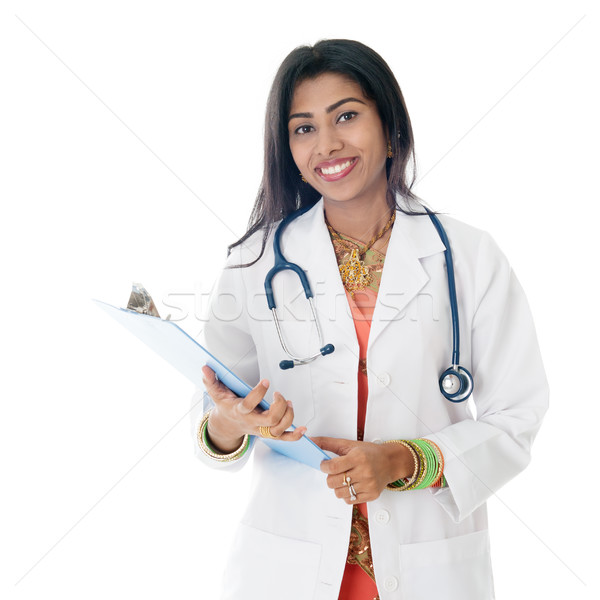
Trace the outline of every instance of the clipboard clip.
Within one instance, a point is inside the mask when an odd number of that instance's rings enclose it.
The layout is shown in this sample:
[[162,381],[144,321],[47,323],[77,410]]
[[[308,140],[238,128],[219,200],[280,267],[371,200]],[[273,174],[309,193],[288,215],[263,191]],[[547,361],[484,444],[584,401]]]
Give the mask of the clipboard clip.
[[135,312],[160,318],[160,316],[151,297],[141,283],[132,283],[132,291],[126,308]]

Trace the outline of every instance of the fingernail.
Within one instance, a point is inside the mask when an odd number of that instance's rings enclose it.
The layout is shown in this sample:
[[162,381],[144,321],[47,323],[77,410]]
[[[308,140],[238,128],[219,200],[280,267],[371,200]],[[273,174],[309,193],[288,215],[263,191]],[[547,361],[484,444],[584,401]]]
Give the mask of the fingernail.
[[259,383],[266,388],[268,388],[270,384],[268,380],[266,379],[264,379]]

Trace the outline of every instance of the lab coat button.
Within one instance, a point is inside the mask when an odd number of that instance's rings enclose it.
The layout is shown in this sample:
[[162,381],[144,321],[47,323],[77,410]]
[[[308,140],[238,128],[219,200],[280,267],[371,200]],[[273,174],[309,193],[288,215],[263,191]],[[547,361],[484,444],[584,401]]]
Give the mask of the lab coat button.
[[380,524],[386,524],[389,522],[390,518],[390,513],[386,510],[383,509],[376,512],[375,517],[376,522]]
[[398,586],[398,580],[394,577],[390,576],[385,579],[384,584],[384,589],[387,591],[391,591],[389,592],[396,590]]
[[385,372],[381,373],[377,376],[377,382],[380,386],[385,387],[389,385],[391,381],[391,377],[390,377],[389,373]]

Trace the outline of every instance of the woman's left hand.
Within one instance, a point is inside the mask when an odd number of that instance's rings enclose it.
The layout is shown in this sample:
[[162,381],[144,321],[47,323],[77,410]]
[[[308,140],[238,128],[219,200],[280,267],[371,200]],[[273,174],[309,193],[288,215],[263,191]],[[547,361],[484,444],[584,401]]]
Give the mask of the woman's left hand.
[[[327,481],[328,487],[334,490],[336,496],[349,504],[368,502],[377,499],[385,488],[387,484],[400,478],[412,476],[414,468],[414,460],[409,450],[401,444],[383,444],[327,437],[315,437],[311,440],[324,450],[334,452],[340,456],[321,462],[321,470],[328,474]],[[352,501],[350,488],[347,482],[348,476],[356,494],[356,499]]]

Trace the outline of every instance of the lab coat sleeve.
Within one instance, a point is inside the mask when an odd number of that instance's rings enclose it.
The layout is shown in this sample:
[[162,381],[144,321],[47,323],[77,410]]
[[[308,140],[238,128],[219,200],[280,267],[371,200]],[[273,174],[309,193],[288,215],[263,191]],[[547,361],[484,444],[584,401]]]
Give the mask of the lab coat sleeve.
[[[259,372],[256,349],[248,324],[247,297],[243,279],[245,269],[228,267],[242,263],[244,259],[239,251],[234,250],[227,261],[228,262],[212,292],[206,313],[202,337],[202,342],[212,354],[250,385],[255,385],[259,379]],[[198,428],[203,415],[214,406],[213,401],[203,388],[198,388],[191,401],[192,405],[191,411],[192,435],[194,440],[195,454],[200,460],[211,467],[235,471],[240,469],[248,460],[256,438],[251,436],[251,447],[240,459],[228,462],[221,462],[211,458],[202,452],[197,440]]]
[[533,321],[525,295],[508,262],[489,235],[483,234],[480,244],[475,279],[475,309],[471,325],[471,371],[475,381],[473,396],[477,412],[476,420],[465,419],[427,437],[439,445],[445,458],[445,474],[449,488],[431,490],[435,498],[456,522],[461,521],[481,505],[502,486],[524,469],[530,461],[530,449],[548,405],[548,388]]

